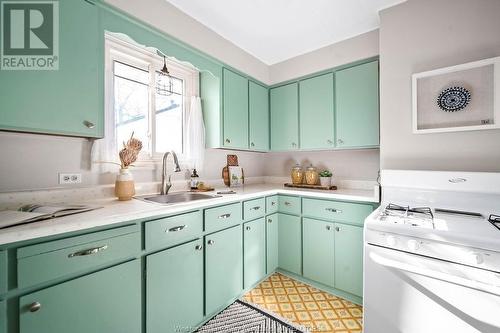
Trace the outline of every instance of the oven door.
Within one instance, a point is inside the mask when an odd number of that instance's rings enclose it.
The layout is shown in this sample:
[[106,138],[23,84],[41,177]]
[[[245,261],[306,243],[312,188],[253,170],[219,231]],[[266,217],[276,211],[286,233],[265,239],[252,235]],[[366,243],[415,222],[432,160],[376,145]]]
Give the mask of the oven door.
[[500,274],[480,269],[372,245],[365,244],[364,307],[364,333],[422,333],[445,332],[461,333],[482,332],[500,332]]

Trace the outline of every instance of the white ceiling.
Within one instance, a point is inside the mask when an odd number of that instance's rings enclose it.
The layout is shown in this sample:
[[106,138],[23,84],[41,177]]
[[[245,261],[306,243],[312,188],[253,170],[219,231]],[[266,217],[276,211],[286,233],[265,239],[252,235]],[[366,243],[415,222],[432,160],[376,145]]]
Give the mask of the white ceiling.
[[268,65],[274,64],[296,56],[375,29],[379,27],[378,11],[406,0],[166,0],[185,13],[262,61]]

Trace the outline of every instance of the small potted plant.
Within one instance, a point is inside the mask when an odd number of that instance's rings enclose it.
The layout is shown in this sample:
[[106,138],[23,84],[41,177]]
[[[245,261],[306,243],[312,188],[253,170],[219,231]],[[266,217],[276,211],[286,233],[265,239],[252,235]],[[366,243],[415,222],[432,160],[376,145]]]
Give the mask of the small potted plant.
[[320,178],[320,182],[321,186],[325,187],[329,187],[331,186],[332,172],[331,172],[328,170],[324,170],[319,173]]

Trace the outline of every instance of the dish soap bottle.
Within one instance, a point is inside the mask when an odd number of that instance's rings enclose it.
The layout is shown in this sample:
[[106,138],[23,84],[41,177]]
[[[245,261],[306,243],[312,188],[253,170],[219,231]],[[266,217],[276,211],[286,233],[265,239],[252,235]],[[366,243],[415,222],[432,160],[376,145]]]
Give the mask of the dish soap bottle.
[[192,173],[190,177],[191,177],[190,186],[191,190],[196,190],[198,188],[199,180],[199,175],[197,173],[196,169],[194,168]]

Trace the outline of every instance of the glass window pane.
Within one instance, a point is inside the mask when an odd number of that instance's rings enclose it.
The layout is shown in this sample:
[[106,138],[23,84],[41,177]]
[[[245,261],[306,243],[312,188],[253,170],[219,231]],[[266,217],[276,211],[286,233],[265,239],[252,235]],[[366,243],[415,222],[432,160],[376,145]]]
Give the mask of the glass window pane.
[[115,75],[145,84],[149,84],[149,72],[120,62],[116,61],[114,63],[114,73]]
[[156,130],[155,132],[156,152],[161,153],[173,150],[177,153],[181,153],[183,150],[183,124],[184,98],[182,95],[174,94],[167,96],[163,96],[156,94]]
[[115,119],[117,143],[118,150],[122,148],[123,142],[128,140],[133,132],[135,137],[143,142],[143,150],[148,151],[148,135],[149,119],[148,115],[149,105],[149,87],[146,85],[115,76],[114,81],[114,97]]

